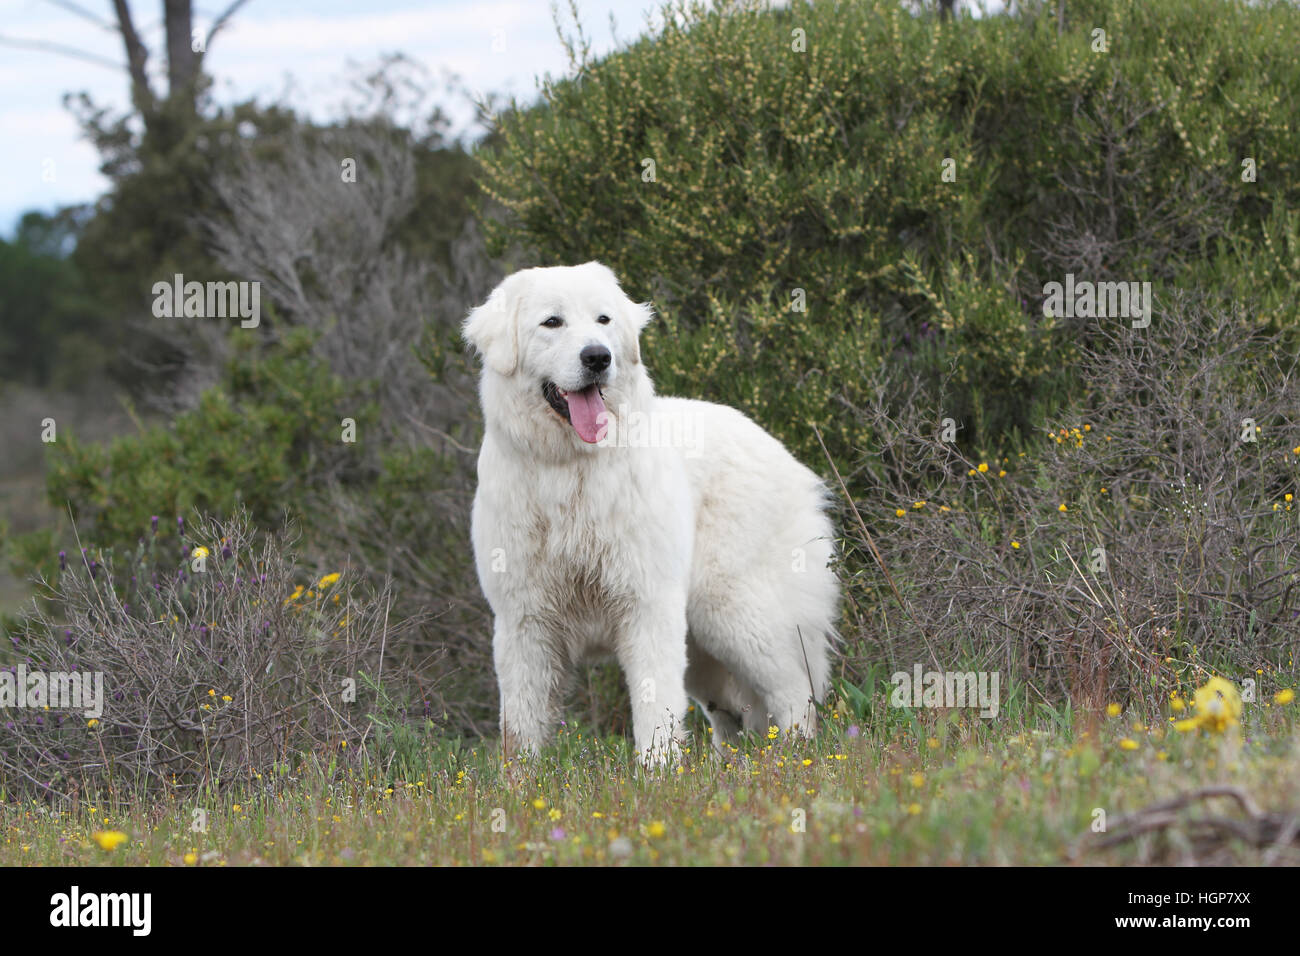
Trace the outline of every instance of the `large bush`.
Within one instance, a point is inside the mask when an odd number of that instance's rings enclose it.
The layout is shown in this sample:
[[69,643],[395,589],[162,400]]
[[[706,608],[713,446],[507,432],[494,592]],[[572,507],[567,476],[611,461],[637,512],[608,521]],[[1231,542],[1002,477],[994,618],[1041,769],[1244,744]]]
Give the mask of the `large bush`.
[[[1157,290],[1207,280],[1251,297],[1276,324],[1295,328],[1298,221],[1300,133],[1289,120],[1300,73],[1292,48],[1300,18],[1295,6],[1176,0],[1140,4],[1103,0],[1069,3],[1064,33],[1041,4],[1019,5],[1016,15],[946,23],[909,14],[891,0],[806,4],[775,11],[760,3],[684,4],[665,13],[663,27],[624,50],[597,62],[574,50],[576,75],[546,84],[542,104],[505,115],[497,146],[482,153],[486,193],[513,212],[490,230],[492,241],[525,243],[542,264],[601,259],[618,271],[633,295],[653,299],[663,318],[646,332],[646,354],[662,390],[739,404],[814,462],[821,459],[809,426],[816,423],[842,461],[862,452],[874,436],[859,414],[873,368],[914,353],[929,382],[922,399],[968,426],[962,443],[984,449],[1032,425],[1036,403],[1058,408],[1068,394],[1077,325],[1043,318],[1043,284],[1065,278],[1149,280]],[[1256,182],[1241,179],[1247,158],[1256,165]]]

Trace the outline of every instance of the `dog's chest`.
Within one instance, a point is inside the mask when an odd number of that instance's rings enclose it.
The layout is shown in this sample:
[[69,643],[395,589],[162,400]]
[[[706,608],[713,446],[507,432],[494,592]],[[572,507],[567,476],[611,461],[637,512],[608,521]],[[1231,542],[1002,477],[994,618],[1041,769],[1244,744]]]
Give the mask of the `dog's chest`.
[[634,567],[643,551],[640,534],[634,526],[629,528],[616,502],[605,502],[575,497],[569,501],[540,503],[531,516],[535,564],[556,584],[566,581],[572,582],[572,588],[583,593],[606,591],[616,587],[618,582],[610,579],[614,570]]
[[663,457],[632,449],[600,448],[589,459],[552,466],[535,461],[523,462],[492,453],[481,464],[475,547],[485,554],[501,548],[504,572],[491,574],[485,584],[492,599],[551,621],[561,629],[605,633],[618,629],[642,605],[666,588],[684,586],[688,576],[692,529],[690,494],[662,467]]
[[559,493],[529,496],[518,504],[526,510],[526,531],[521,539],[530,542],[527,573],[533,594],[546,595],[546,602],[557,614],[588,619],[605,619],[622,615],[646,589],[655,572],[648,565],[662,549],[663,524],[648,521],[637,512],[635,490],[622,483],[600,484],[590,475],[579,475],[567,483],[553,479],[547,490]]

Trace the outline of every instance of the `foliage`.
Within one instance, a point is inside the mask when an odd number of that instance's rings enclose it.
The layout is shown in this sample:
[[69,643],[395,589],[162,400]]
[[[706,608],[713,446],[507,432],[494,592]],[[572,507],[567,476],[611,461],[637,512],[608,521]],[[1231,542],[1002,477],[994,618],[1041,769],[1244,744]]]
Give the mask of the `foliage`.
[[364,383],[346,383],[331,375],[311,354],[311,333],[299,332],[284,337],[281,348],[263,356],[240,337],[224,383],[203,393],[197,407],[182,413],[171,424],[144,426],[137,435],[118,438],[109,445],[83,444],[65,433],[51,447],[48,486],[51,502],[61,510],[67,508],[86,539],[106,548],[131,544],[153,514],[184,514],[193,509],[214,517],[227,517],[243,506],[259,528],[277,527],[306,485],[336,475],[343,481],[353,476],[354,445],[342,440],[344,417],[352,417],[363,435],[373,409],[357,394]]
[[[541,264],[605,260],[637,297],[652,299],[664,319],[647,330],[646,352],[663,391],[739,404],[813,462],[821,459],[810,425],[820,429],[837,460],[849,460],[877,439],[852,412],[866,402],[869,373],[905,354],[921,358],[934,413],[972,422],[962,441],[972,451],[1031,428],[1033,407],[1060,408],[1070,393],[1078,328],[1043,317],[1043,285],[1072,272],[1085,279],[1152,281],[1158,292],[1213,281],[1244,294],[1295,339],[1297,305],[1289,294],[1300,250],[1291,210],[1300,198],[1300,137],[1285,106],[1300,80],[1291,45],[1300,13],[1294,6],[1174,0],[1142,4],[1097,0],[1069,4],[1064,33],[1044,5],[1024,4],[1015,15],[945,23],[910,15],[891,0],[847,4],[677,3],[653,33],[600,61],[588,58],[580,38],[571,48],[574,75],[546,83],[543,104],[504,115],[497,145],[481,154],[485,192],[514,214],[489,227],[496,252],[507,240],[525,244]],[[1255,161],[1257,181],[1242,181],[1247,158]],[[952,381],[940,413],[938,383]]]
[[60,389],[75,388],[103,366],[102,347],[110,332],[80,270],[67,256],[82,226],[83,211],[71,208],[53,217],[32,211],[22,218],[13,242],[0,241],[0,381]]

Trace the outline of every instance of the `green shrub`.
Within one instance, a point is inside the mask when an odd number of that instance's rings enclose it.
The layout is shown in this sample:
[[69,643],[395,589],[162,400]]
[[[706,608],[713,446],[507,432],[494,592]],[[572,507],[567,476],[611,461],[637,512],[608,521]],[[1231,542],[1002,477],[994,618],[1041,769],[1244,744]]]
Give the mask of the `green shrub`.
[[[1013,15],[947,24],[909,14],[891,0],[769,9],[762,3],[683,4],[655,33],[596,63],[574,53],[580,76],[547,83],[541,105],[504,115],[495,146],[481,152],[485,192],[513,214],[486,224],[494,250],[521,243],[543,264],[601,259],[617,270],[632,295],[653,300],[663,318],[645,333],[650,367],[664,391],[736,403],[814,462],[822,460],[808,425],[817,424],[840,461],[861,453],[872,437],[858,414],[872,370],[887,362],[913,360],[936,413],[976,422],[961,440],[982,448],[1029,428],[1035,403],[1058,408],[1070,393],[1077,326],[1042,317],[1042,286],[1072,270],[1083,278],[1152,281],[1157,288],[1212,281],[1238,288],[1294,330],[1297,305],[1289,294],[1300,248],[1285,209],[1300,199],[1300,135],[1283,106],[1300,81],[1291,46],[1300,18],[1294,6],[1171,0],[1135,5],[1117,0],[1070,3],[1065,33],[1034,3]],[[1258,181],[1242,182],[1242,161],[1254,157]],[[1106,30],[1107,48],[1101,53],[1095,29]]]
[[51,447],[48,481],[49,498],[59,511],[69,510],[83,539],[105,547],[134,544],[152,515],[183,515],[194,509],[219,518],[243,506],[259,528],[277,527],[287,512],[296,512],[305,492],[332,477],[349,478],[354,467],[356,445],[342,442],[342,418],[356,418],[358,435],[364,436],[370,407],[357,395],[365,383],[343,383],[311,355],[311,335],[296,331],[283,338],[281,347],[263,354],[248,339],[235,338],[237,351],[222,383],[203,392],[196,407],[178,415],[170,425],[154,425],[107,445],[83,444],[64,433]]

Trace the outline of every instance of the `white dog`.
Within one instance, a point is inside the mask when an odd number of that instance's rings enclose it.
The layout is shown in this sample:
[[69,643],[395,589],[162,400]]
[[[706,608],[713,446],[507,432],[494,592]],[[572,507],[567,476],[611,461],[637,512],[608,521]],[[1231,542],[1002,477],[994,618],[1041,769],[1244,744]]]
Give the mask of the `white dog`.
[[675,758],[689,696],[706,709],[718,747],[745,730],[765,731],[771,722],[809,737],[815,732],[816,708],[827,688],[840,594],[832,568],[833,536],[824,484],[770,435],[735,409],[705,402],[656,397],[639,352],[639,332],[652,316],[651,307],[630,302],[607,267],[591,261],[581,266],[527,269],[507,277],[466,320],[463,333],[484,359],[480,393],[486,425],[472,515],[472,536],[478,575],[495,617],[493,648],[500,693],[503,749],[536,752],[552,734],[570,670],[590,651],[613,651],[622,668],[631,694],[635,746],[651,764]]

